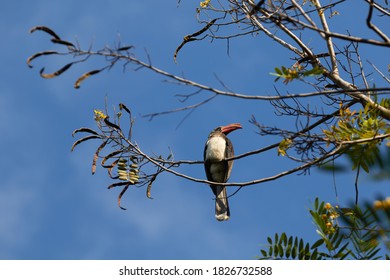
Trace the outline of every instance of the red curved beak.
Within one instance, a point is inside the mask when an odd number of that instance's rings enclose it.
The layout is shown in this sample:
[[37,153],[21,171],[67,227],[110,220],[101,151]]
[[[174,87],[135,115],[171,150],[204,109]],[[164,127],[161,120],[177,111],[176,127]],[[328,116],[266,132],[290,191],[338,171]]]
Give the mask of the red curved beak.
[[221,127],[221,132],[225,134],[226,135],[231,132],[237,129],[242,129],[242,128],[241,124],[237,123],[232,123],[234,124],[231,124],[224,126]]

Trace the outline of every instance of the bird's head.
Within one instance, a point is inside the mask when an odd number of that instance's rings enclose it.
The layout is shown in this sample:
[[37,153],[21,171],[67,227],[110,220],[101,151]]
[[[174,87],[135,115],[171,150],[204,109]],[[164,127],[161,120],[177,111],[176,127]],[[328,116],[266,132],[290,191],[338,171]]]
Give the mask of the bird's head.
[[237,123],[232,123],[234,124],[231,124],[224,126],[217,127],[214,131],[219,131],[225,134],[226,135],[233,131],[237,129],[241,129],[242,128],[241,124]]

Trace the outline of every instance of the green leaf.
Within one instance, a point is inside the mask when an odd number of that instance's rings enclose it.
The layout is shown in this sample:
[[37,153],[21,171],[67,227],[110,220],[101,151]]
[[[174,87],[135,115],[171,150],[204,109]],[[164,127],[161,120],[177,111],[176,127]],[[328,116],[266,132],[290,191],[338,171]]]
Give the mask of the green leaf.
[[311,260],[317,260],[319,258],[318,255],[318,251],[316,248],[312,253],[310,257]]
[[284,251],[282,245],[278,245],[279,256],[281,259],[284,255]]
[[285,232],[283,232],[280,239],[280,243],[283,243],[284,246],[287,246],[287,236]]
[[278,257],[279,250],[279,246],[276,242],[275,244],[274,247],[274,256],[275,258]]
[[364,161],[364,158],[360,163],[360,167],[362,167],[365,172],[368,173],[369,173],[369,168],[368,164]]
[[343,245],[335,255],[334,258],[339,259],[344,259],[349,253],[348,249],[346,252],[345,250],[349,244],[347,241],[347,243]]
[[288,243],[288,245],[292,246],[293,242],[293,238],[294,237],[290,236],[287,243]]
[[324,243],[324,239],[320,239],[316,241],[311,247],[311,249],[315,249],[322,245]]
[[370,254],[366,257],[366,258],[370,260],[375,258],[373,257],[382,249],[378,248],[375,250]]
[[299,248],[298,246],[299,251],[302,251],[304,247],[304,243],[302,237],[299,242]]
[[289,244],[286,248],[285,253],[285,255],[287,259],[291,257],[290,256],[292,251],[292,245]]
[[314,203],[314,209],[317,210],[319,205],[319,199],[317,196]]
[[305,259],[310,259],[310,247],[309,243],[306,243],[305,250],[304,248],[305,255]]
[[333,243],[333,248],[334,250],[338,248],[343,240],[344,238],[344,236],[343,235],[339,236],[339,232],[338,229],[335,233],[335,237],[330,241]]
[[291,253],[292,258],[295,259],[297,256],[297,251],[298,251],[296,246],[295,244],[292,248]]

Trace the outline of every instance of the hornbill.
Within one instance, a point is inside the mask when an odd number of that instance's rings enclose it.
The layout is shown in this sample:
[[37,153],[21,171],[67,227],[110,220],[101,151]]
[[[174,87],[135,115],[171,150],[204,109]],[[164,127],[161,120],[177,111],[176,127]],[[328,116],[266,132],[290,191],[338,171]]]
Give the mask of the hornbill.
[[[231,132],[242,127],[239,123],[235,123],[224,126],[220,126],[216,128],[209,134],[208,139],[205,145],[204,154],[204,163],[207,180],[210,181],[220,183],[225,183],[228,181],[233,165],[233,161],[226,161],[225,159],[233,157],[234,153],[233,145],[226,135]],[[215,209],[215,216],[218,221],[224,221],[229,219],[230,215],[226,187],[217,185],[209,184],[216,198]]]

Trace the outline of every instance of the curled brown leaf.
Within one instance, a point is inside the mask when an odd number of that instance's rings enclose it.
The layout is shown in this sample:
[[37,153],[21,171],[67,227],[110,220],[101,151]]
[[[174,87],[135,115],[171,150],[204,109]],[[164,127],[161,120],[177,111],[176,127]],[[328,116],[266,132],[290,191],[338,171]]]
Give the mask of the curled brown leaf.
[[27,64],[31,69],[33,66],[31,64],[32,61],[37,58],[41,56],[55,54],[60,54],[56,51],[45,51],[37,53],[36,53],[31,56],[27,59]]
[[69,63],[60,69],[52,73],[47,74],[43,73],[45,69],[46,68],[42,68],[40,71],[40,74],[42,78],[44,78],[48,79],[56,77],[62,74],[72,66],[73,62]]
[[117,150],[115,151],[114,151],[104,157],[101,163],[102,167],[109,167],[111,166],[106,166],[105,163],[107,160],[123,152],[121,151],[123,150]]
[[74,46],[75,45],[67,41],[57,38],[53,38],[51,41],[54,43],[64,45],[68,47],[70,47],[74,49],[76,49],[76,47]]
[[121,131],[121,128],[117,125],[109,121],[109,117],[107,116],[108,117],[104,118],[104,122],[107,126],[112,127],[120,131]]
[[106,145],[108,141],[107,139],[106,141],[105,141],[99,146],[94,154],[93,158],[92,167],[92,174],[94,174],[96,170],[96,163],[99,156],[99,154],[101,151]]
[[90,133],[94,135],[100,135],[97,132],[89,128],[83,127],[78,129],[77,129],[72,132],[72,136],[73,138],[75,134],[78,133],[83,132]]
[[96,139],[100,138],[99,136],[95,135],[89,135],[91,136],[87,136],[76,141],[74,143],[71,148],[71,152],[72,151],[74,150],[76,146],[85,141],[92,139]]
[[81,88],[80,87],[81,82],[82,82],[89,77],[98,73],[102,71],[104,69],[99,69],[97,70],[93,70],[83,74],[83,75],[78,78],[74,85],[74,88],[79,89],[77,88]]
[[36,26],[32,28],[31,28],[29,32],[32,33],[38,30],[41,31],[45,32],[52,36],[56,39],[60,40],[60,38],[54,31],[49,28],[45,26]]
[[127,190],[131,183],[127,183],[127,184],[124,188],[120,193],[118,197],[118,206],[123,210],[127,210],[127,209],[121,206],[121,199],[124,194]]

